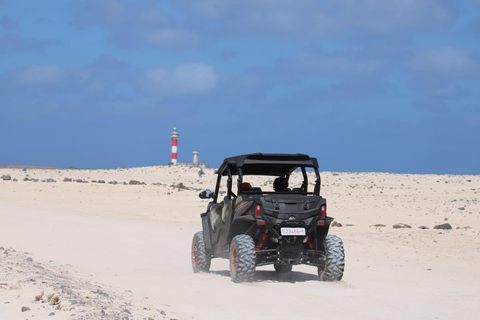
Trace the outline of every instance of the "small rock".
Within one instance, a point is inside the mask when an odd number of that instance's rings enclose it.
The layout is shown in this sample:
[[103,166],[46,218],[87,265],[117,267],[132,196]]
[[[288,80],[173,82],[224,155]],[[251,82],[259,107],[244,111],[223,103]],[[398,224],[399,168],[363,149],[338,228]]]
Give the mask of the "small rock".
[[447,230],[452,229],[452,227],[449,223],[445,223],[443,224],[434,226],[433,230],[434,229],[440,229]]
[[17,182],[18,180],[19,179],[15,178],[14,177],[13,182]]
[[76,179],[75,181],[78,183],[83,183],[83,180],[81,179]]
[[430,229],[428,227],[424,226],[420,226],[419,229]]
[[458,210],[462,210],[461,211],[466,209],[464,208],[466,207],[459,207]]
[[374,225],[369,226],[372,227],[378,227],[376,228],[381,227],[386,227],[386,225],[382,224],[376,224]]
[[103,183],[104,185],[105,181],[103,180],[98,180],[98,183]]
[[57,182],[53,179],[50,178],[46,179],[46,182],[48,183]]
[[333,221],[331,225],[333,227],[342,227],[344,226],[340,223],[335,221]]
[[33,260],[30,256],[29,258],[28,256],[27,261],[33,261]]
[[129,180],[131,181],[127,184],[132,185],[139,185],[142,183],[136,180]]
[[115,185],[119,183],[116,181],[111,181],[107,184],[110,184]]
[[397,229],[398,228],[411,228],[411,226],[403,223],[396,223],[398,224],[394,224],[393,227],[393,228]]
[[21,312],[25,312],[30,310],[30,308],[25,306],[24,305],[21,309]]
[[0,178],[3,179],[5,181],[12,180],[11,176],[9,175],[4,175]]
[[63,181],[66,182],[72,182],[72,178],[69,178],[65,177]]

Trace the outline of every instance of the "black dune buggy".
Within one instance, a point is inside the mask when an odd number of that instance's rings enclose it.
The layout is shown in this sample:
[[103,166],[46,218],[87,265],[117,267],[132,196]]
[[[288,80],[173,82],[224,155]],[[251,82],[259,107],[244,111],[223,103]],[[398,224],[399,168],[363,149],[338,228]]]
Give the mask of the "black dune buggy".
[[320,177],[317,160],[303,154],[268,154],[257,153],[226,158],[218,170],[218,175],[215,191],[206,190],[200,193],[200,199],[213,199],[208,205],[206,213],[201,214],[203,231],[197,232],[193,237],[191,253],[193,272],[208,272],[212,258],[227,258],[230,262],[230,275],[234,282],[252,281],[256,266],[272,264],[277,272],[282,273],[291,271],[293,265],[305,264],[317,267],[320,280],[329,281],[341,281],[344,270],[344,250],[342,241],[338,236],[328,235],[329,226],[334,219],[326,215],[326,200],[320,196]]

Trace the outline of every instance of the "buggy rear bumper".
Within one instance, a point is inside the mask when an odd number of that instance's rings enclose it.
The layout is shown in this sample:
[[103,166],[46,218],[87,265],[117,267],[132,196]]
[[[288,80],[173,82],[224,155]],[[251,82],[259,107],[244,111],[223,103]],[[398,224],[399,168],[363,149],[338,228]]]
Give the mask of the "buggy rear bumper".
[[294,265],[298,265],[303,264],[323,267],[325,264],[325,254],[323,251],[311,250],[304,250],[300,252],[293,253],[287,252],[283,252],[279,249],[268,249],[264,250],[260,250],[256,251],[256,265],[259,266],[273,264]]

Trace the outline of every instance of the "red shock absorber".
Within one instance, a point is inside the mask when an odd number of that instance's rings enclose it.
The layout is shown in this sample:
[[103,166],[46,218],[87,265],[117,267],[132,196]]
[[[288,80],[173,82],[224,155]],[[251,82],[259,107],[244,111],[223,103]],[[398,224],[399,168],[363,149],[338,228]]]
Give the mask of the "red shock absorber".
[[263,233],[260,237],[257,245],[256,246],[256,251],[262,250],[265,245],[266,242],[268,238],[268,235],[265,233]]
[[307,240],[307,245],[310,251],[311,250],[315,250],[315,245],[311,236],[312,235],[308,235]]

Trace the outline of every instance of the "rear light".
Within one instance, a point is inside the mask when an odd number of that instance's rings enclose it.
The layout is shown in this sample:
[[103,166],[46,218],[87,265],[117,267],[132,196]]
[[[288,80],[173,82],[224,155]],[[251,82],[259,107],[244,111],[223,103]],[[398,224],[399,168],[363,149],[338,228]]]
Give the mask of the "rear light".
[[257,219],[257,223],[260,227],[261,226],[265,225],[265,222],[262,220],[258,218],[261,218],[261,207],[260,205],[256,205],[255,210],[255,216]]
[[321,208],[321,216],[323,219],[326,215],[326,205],[323,205]]
[[255,212],[255,216],[257,217],[261,217],[260,213],[261,209],[260,205],[256,205]]

